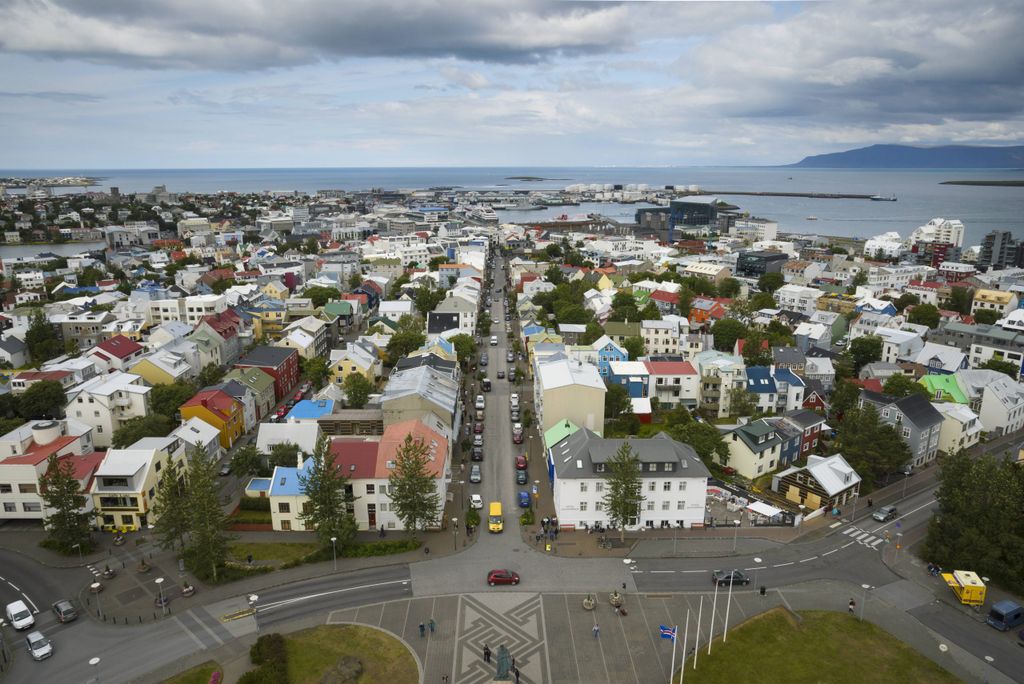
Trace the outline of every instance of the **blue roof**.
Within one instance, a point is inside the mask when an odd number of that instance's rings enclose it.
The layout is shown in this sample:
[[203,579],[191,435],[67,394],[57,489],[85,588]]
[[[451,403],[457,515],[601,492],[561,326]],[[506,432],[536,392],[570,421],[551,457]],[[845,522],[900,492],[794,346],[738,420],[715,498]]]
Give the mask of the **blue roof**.
[[256,491],[266,491],[270,489],[271,485],[271,478],[252,478],[246,486],[245,490]]
[[273,475],[271,479],[270,496],[296,496],[304,494],[298,476],[301,472],[304,476],[312,465],[312,458],[307,458],[301,470],[295,467],[287,467],[279,466],[275,467]]
[[769,393],[773,394],[777,392],[775,381],[772,376],[769,368],[764,366],[751,366],[746,369],[747,379],[747,390],[754,393],[760,394]]
[[331,414],[333,411],[334,400],[302,400],[297,403],[287,415],[287,418],[306,419],[317,419],[321,416]]
[[777,368],[775,371],[775,379],[786,382],[792,385],[799,386],[805,386],[804,382],[800,377],[795,374],[788,368]]
[[544,328],[542,326],[534,324],[535,325],[529,325],[522,329],[522,335],[526,336],[540,332],[544,332]]

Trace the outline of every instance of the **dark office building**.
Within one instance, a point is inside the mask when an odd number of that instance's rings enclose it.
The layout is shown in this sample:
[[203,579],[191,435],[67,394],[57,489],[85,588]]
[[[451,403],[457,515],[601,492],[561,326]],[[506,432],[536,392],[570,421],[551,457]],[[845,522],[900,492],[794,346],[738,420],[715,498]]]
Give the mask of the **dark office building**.
[[1010,266],[1020,266],[1020,257],[1024,255],[1018,248],[1018,244],[1010,231],[990,231],[983,239],[977,266],[987,268],[1000,269]]
[[944,261],[959,262],[962,256],[962,250],[953,244],[949,243],[927,242],[918,242],[911,250],[911,256],[917,264],[927,265],[937,269]]
[[716,226],[718,222],[717,197],[701,196],[693,196],[683,199],[671,200],[669,208],[669,218],[670,240],[673,232],[677,229],[685,230],[685,226],[703,227],[708,226]]
[[741,253],[737,260],[736,275],[745,277],[758,278],[768,272],[780,272],[783,266],[790,257],[785,253],[770,251],[751,251]]

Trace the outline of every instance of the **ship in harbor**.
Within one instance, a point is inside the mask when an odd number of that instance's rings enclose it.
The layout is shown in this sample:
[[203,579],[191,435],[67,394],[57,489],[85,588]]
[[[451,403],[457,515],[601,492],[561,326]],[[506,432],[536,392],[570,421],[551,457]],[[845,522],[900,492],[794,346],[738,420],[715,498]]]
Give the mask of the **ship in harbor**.
[[897,202],[897,198],[895,194],[889,195],[885,195],[877,194],[873,195],[868,198],[872,201]]

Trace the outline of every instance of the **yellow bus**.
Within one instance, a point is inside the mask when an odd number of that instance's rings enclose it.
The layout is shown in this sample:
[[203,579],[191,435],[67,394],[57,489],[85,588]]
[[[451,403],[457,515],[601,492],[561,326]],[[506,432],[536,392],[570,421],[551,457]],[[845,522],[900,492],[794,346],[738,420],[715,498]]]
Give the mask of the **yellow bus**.
[[500,533],[503,529],[502,504],[499,502],[491,502],[489,505],[489,511],[488,528],[491,533]]

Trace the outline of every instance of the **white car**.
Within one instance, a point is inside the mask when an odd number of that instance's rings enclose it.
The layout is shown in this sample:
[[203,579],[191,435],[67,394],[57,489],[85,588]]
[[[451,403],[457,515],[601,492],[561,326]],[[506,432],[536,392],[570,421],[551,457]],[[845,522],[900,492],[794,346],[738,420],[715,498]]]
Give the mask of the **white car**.
[[6,606],[6,616],[9,623],[17,630],[23,630],[34,626],[34,618],[31,612],[23,601],[18,600],[11,603]]
[[491,336],[490,341],[490,346],[497,346],[498,344],[498,340],[497,336]]
[[483,502],[481,494],[472,494],[470,498],[470,505],[471,509],[483,509]]
[[510,408],[519,408],[519,395],[516,393],[512,393],[510,396]]
[[485,409],[485,397],[481,394],[477,394],[475,402],[475,408],[479,410]]
[[39,661],[49,657],[53,654],[53,647],[51,643],[40,631],[33,631],[26,636],[26,646],[31,655],[34,660]]

